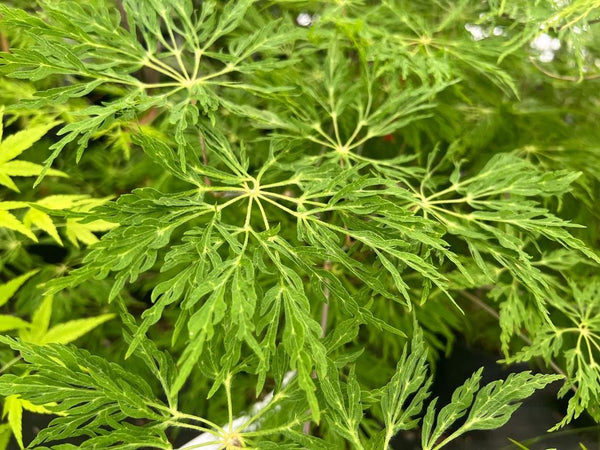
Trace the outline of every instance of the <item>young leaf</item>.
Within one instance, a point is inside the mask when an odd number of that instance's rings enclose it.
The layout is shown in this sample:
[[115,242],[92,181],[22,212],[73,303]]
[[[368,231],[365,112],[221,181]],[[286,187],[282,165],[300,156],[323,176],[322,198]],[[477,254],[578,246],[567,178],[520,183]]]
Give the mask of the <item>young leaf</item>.
[[38,270],[32,270],[11,280],[8,282],[0,285],[0,306],[3,306],[14,294],[26,281],[38,272]]
[[53,343],[66,344],[72,342],[87,333],[101,324],[115,317],[115,314],[104,314],[99,316],[90,318],[73,320],[56,325],[48,330],[42,337],[40,342],[35,342],[41,345]]
[[2,423],[4,424],[0,424],[0,450],[6,450],[8,447],[9,442],[11,437],[12,437],[12,430],[9,423]]
[[115,317],[115,314],[105,314],[94,317],[83,319],[77,319],[58,324],[50,328],[49,325],[52,311],[53,297],[50,295],[45,297],[43,301],[33,315],[31,324],[26,322],[28,329],[20,331],[19,337],[25,342],[38,345],[43,345],[55,343],[60,344],[67,344],[72,342],[79,338],[103,323]]
[[0,315],[0,332],[3,332],[11,330],[27,328],[31,326],[29,323],[20,318],[8,315]]
[[23,218],[23,224],[27,227],[31,229],[32,225],[33,225],[39,228],[43,231],[49,234],[59,245],[63,245],[62,241],[59,235],[56,227],[50,216],[44,212],[36,209],[33,206],[25,215]]
[[[0,142],[0,184],[5,186],[17,192],[20,191],[10,177],[19,176],[37,176],[42,172],[43,166],[26,161],[18,161],[13,159],[29,148],[59,122],[50,122],[50,123],[31,127],[9,136]],[[66,177],[66,174],[57,170],[52,169],[47,172],[48,175]]]
[[35,242],[37,242],[37,237],[24,225],[12,214],[6,210],[0,209],[0,227],[7,228],[18,232],[26,236]]

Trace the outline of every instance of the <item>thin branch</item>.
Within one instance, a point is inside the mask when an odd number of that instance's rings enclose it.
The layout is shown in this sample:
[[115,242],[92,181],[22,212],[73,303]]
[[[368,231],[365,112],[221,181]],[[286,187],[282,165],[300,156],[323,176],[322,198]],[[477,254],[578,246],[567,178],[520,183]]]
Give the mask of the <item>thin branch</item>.
[[7,38],[4,34],[0,33],[0,50],[3,52],[9,52],[10,50],[10,46]]
[[[208,157],[205,142],[205,140],[202,134],[200,132],[199,137],[201,148],[202,158],[203,164],[206,168],[208,165]],[[209,177],[205,175],[204,180],[204,182],[206,186],[211,186],[211,181]]]
[[592,80],[600,78],[600,73],[587,76],[578,76],[578,77],[566,75],[562,75],[551,72],[539,65],[533,57],[529,57],[530,61],[538,71],[549,77],[563,81],[574,82],[578,82]]
[[120,26],[124,28],[125,30],[130,31],[129,25],[127,17],[127,14],[123,4],[123,0],[116,0],[116,5],[120,15]]

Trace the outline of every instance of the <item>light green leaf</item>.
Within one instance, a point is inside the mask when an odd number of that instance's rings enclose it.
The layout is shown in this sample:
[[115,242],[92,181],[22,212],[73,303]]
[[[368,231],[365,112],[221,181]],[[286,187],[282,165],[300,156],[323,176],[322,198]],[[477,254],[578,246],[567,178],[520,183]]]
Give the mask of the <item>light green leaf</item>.
[[7,450],[10,439],[12,435],[12,431],[9,423],[2,423],[4,424],[0,424],[0,450]]
[[68,218],[66,222],[65,231],[67,237],[71,243],[77,247],[79,247],[79,241],[86,245],[90,246],[98,242],[99,240],[93,233],[89,226],[90,224],[84,224],[80,223],[77,219]]
[[7,137],[0,143],[0,164],[4,163],[11,160],[32,146],[36,142],[40,140],[51,128],[58,124],[58,122],[51,122],[51,123],[30,127]]
[[24,449],[22,433],[22,405],[17,395],[10,395],[4,399],[3,416],[4,417],[8,416],[8,422],[20,449]]
[[[44,406],[42,405],[36,405],[27,400],[19,399],[20,402],[23,409],[37,414],[55,414]],[[55,404],[50,404],[47,406],[55,406]]]
[[6,211],[14,209],[20,209],[29,207],[31,205],[27,202],[15,201],[0,201],[0,210],[5,211]]
[[16,192],[20,192],[18,188],[11,178],[6,174],[0,171],[0,184]]
[[38,270],[33,270],[11,280],[4,284],[0,285],[0,306],[3,306],[14,294],[26,281],[38,272]]
[[25,215],[23,218],[23,222],[26,227],[31,228],[31,224],[32,225],[36,226],[50,235],[58,244],[63,245],[62,241],[54,224],[51,217],[46,213],[36,209],[33,206]]
[[79,242],[83,242],[87,246],[93,245],[99,240],[93,232],[99,232],[112,230],[114,228],[118,225],[104,220],[96,220],[92,222],[85,223],[81,223],[79,219],[68,218],[65,227],[65,233],[70,242],[77,247],[79,247]]
[[[47,124],[30,127],[26,129],[9,136],[0,143],[0,184],[5,186],[14,191],[19,192],[19,190],[10,177],[13,176],[34,176],[38,175],[43,171],[43,167],[37,164],[28,161],[12,160],[16,157],[29,148],[59,122],[52,122]],[[57,176],[67,176],[62,172],[53,169],[47,174]]]
[[30,329],[22,329],[19,334],[20,338],[27,342],[34,343],[39,343],[48,330],[49,325],[52,312],[53,300],[53,296],[50,295],[45,297],[43,301],[33,314]]
[[40,345],[44,345],[52,343],[65,344],[72,342],[90,331],[101,324],[115,317],[115,314],[105,314],[99,316],[90,318],[73,320],[68,322],[59,324],[49,329],[46,334],[41,337],[40,342],[35,342]]
[[[43,169],[43,166],[27,161],[15,160],[17,161],[10,161],[0,165],[0,171],[1,171],[10,176],[19,176],[23,177],[39,175]],[[48,175],[64,177],[69,176],[65,173],[54,169],[50,169],[45,173]]]
[[22,319],[13,316],[7,315],[0,315],[0,332],[2,332],[17,329],[26,328],[30,326],[30,324]]
[[51,195],[44,198],[36,202],[37,204],[46,208],[52,209],[61,210],[72,208],[83,203],[90,198],[86,195]]
[[30,229],[28,228],[22,223],[12,214],[5,210],[0,210],[0,227],[7,228],[18,232],[26,236],[32,240],[36,242],[38,241],[36,236],[32,233]]

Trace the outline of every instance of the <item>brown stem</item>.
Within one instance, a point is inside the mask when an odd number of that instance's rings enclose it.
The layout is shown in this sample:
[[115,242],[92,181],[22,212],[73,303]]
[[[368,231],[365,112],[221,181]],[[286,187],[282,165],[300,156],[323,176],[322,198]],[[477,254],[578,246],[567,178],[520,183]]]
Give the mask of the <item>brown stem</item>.
[[125,9],[123,5],[123,1],[121,0],[116,0],[116,5],[118,10],[120,14],[120,23],[121,27],[122,27],[128,31],[130,30],[129,25],[127,18],[127,14]]
[[145,114],[140,118],[139,123],[141,125],[150,125],[159,114],[159,110],[157,108],[153,107]]
[[0,33],[0,50],[3,52],[9,52],[10,50],[10,46],[7,38],[4,34]]
[[[208,166],[208,156],[205,143],[205,140],[202,134],[199,134],[199,138],[201,147],[202,158],[203,164],[204,166]],[[206,186],[211,186],[211,181],[208,176],[204,176],[204,182]],[[216,192],[213,193],[217,197],[222,195],[222,193]]]

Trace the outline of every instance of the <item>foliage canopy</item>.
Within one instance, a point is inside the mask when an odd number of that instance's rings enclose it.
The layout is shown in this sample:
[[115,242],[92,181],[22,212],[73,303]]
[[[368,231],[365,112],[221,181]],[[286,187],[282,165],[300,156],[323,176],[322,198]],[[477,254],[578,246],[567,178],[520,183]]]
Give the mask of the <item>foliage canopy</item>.
[[[335,1],[41,0],[38,5],[23,1],[0,4],[1,74],[0,171],[0,244],[5,250],[0,262],[4,283],[0,287],[2,363],[0,387],[7,424],[0,428],[0,447],[13,433],[18,445],[33,448],[171,449],[180,431],[203,433],[219,448],[387,448],[396,433],[419,428],[423,449],[436,450],[466,432],[502,427],[524,399],[558,379],[570,401],[558,429],[585,412],[600,422],[600,293],[597,202],[600,176],[597,120],[600,36],[594,26],[600,13],[599,1],[477,1],[339,0]],[[450,351],[456,334],[477,336],[503,353],[505,362],[544,361],[550,374],[519,372],[481,387],[482,371],[474,372],[442,407],[430,396],[435,359]],[[57,416],[29,443],[23,441],[21,419],[23,409]],[[42,261],[36,246],[64,247],[61,261]]]

